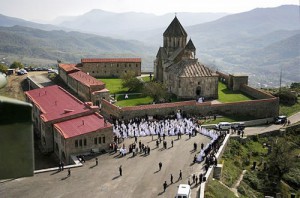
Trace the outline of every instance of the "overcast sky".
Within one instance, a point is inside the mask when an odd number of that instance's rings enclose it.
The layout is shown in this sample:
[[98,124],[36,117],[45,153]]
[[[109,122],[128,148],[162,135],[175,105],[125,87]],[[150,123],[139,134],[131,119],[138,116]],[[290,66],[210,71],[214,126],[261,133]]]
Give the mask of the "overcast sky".
[[26,20],[45,21],[49,21],[54,19],[59,16],[74,16],[83,14],[93,9],[100,9],[115,12],[126,12],[130,11],[150,13],[161,15],[170,12],[219,12],[234,13],[247,11],[259,7],[276,7],[282,5],[290,4],[299,5],[299,0],[1,0],[0,7],[0,13],[9,16],[26,19]]

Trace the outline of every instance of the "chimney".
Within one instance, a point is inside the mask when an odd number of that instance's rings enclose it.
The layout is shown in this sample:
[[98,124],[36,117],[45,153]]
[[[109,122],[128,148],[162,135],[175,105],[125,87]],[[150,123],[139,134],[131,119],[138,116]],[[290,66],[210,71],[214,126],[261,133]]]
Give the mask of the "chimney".
[[84,125],[84,120],[82,120],[82,125]]

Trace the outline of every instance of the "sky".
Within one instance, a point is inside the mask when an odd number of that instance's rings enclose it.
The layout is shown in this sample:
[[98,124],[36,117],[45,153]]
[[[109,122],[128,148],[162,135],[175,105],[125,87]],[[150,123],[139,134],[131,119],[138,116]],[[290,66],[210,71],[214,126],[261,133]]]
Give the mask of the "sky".
[[24,19],[34,21],[45,22],[53,20],[60,16],[74,16],[81,15],[93,9],[100,9],[113,12],[127,12],[131,11],[149,13],[160,15],[168,13],[183,12],[216,12],[235,13],[247,11],[255,8],[274,7],[289,4],[299,5],[300,0],[1,0],[0,9],[0,14]]

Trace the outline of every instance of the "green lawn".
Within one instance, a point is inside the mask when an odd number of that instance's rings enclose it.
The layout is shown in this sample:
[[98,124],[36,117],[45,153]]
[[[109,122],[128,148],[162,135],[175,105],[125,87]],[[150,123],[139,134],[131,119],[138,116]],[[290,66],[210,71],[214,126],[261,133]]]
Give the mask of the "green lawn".
[[279,114],[281,115],[285,115],[290,116],[298,112],[300,112],[300,97],[298,97],[298,103],[295,104],[291,106],[280,104]]
[[106,84],[106,88],[110,90],[110,94],[119,93],[123,93],[128,92],[128,89],[126,88],[122,88],[122,80],[117,78],[102,78],[97,80],[100,80]]
[[208,181],[208,184],[205,190],[205,198],[221,198],[219,197],[230,198],[235,197],[234,193],[227,188],[221,184],[220,184],[218,180],[216,180],[212,179]]
[[130,106],[135,106],[148,104],[152,103],[153,99],[150,97],[146,97],[141,94],[139,95],[129,95],[128,99],[126,99],[125,100],[124,95],[118,95],[117,97],[117,101],[116,105],[121,106],[119,107]]
[[145,76],[141,78],[143,79],[142,80],[145,82],[150,82],[150,77],[149,76]]
[[241,101],[252,100],[252,98],[246,95],[239,91],[233,91],[227,88],[226,84],[219,82],[218,85],[218,94],[219,98],[217,99],[221,102],[225,102],[223,103],[230,102],[236,102]]

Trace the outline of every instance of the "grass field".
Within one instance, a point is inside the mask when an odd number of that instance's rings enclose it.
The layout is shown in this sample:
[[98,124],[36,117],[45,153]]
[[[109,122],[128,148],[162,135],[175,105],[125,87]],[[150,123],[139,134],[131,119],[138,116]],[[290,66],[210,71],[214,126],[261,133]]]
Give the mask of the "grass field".
[[111,94],[118,93],[124,93],[128,92],[128,89],[126,88],[122,88],[122,80],[117,78],[101,78],[97,80],[100,80],[106,84],[106,88],[109,89]]
[[212,179],[208,181],[208,184],[205,190],[205,197],[208,198],[218,198],[222,197],[227,198],[235,197],[234,193],[232,192],[227,188],[221,184],[216,180]]
[[148,104],[152,103],[153,99],[150,97],[146,97],[141,94],[139,95],[129,95],[129,98],[127,99],[124,98],[124,95],[118,95],[117,97],[117,101],[116,105],[121,106],[119,107],[130,106],[135,106]]
[[279,114],[281,115],[285,115],[290,116],[298,112],[300,112],[300,97],[298,97],[298,103],[295,104],[290,106],[286,105],[280,104]]
[[254,99],[244,94],[239,91],[233,91],[227,88],[227,87],[224,83],[220,82],[219,81],[218,88],[218,92],[219,98],[217,99],[221,102],[225,102],[223,103],[230,102],[236,102],[250,100]]

